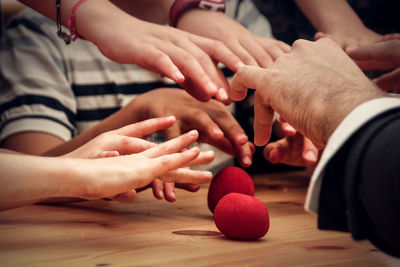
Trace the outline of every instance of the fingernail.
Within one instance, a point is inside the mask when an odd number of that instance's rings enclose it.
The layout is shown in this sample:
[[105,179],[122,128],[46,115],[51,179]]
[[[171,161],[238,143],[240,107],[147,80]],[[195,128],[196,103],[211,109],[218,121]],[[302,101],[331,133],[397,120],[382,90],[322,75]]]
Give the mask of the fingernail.
[[269,154],[269,161],[273,164],[275,164],[279,163],[280,159],[279,151],[276,149],[272,149]]
[[181,82],[183,82],[185,79],[184,75],[179,71],[177,71],[174,73],[176,80],[176,81]]
[[198,131],[196,130],[192,130],[187,134],[190,136],[197,136],[198,135]]
[[309,151],[304,154],[305,159],[311,162],[315,162],[317,159],[317,158],[314,152],[313,151]]
[[224,88],[220,88],[218,91],[218,95],[220,100],[224,101],[228,99],[228,96]]
[[159,199],[163,199],[164,195],[163,191],[161,190],[159,190]]
[[250,166],[252,164],[252,160],[251,157],[247,156],[243,158],[243,164],[246,166]]
[[291,133],[295,133],[298,131],[290,125],[288,124],[285,125],[285,130]]
[[243,133],[239,133],[237,136],[237,141],[241,144],[242,144],[248,141],[248,137],[247,135]]
[[166,120],[171,121],[176,119],[175,116],[170,116],[166,117]]
[[170,194],[173,199],[176,200],[176,196],[174,192],[171,192]]
[[222,136],[220,137],[224,136],[224,134],[219,128],[214,128],[213,127],[212,132],[213,135]]
[[214,95],[216,94],[218,89],[216,85],[212,82],[210,82],[212,81],[208,82],[207,86],[209,89],[210,90],[211,90],[213,95]]
[[236,63],[236,67],[239,69],[241,67],[245,65],[242,61],[240,61]]
[[215,155],[215,152],[211,150],[208,151],[203,152],[203,154],[207,155],[205,156],[210,156],[210,157]]

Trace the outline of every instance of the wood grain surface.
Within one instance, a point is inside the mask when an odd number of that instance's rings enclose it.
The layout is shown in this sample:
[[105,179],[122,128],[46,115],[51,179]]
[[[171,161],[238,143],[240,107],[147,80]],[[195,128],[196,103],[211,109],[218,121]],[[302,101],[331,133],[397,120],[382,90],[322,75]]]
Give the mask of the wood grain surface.
[[111,201],[93,201],[58,206],[44,205],[34,205],[7,211],[0,212],[0,266],[400,266],[400,260],[387,255],[377,249],[367,241],[357,242],[352,240],[349,234],[330,231],[321,231],[316,228],[316,216],[305,212],[303,206],[309,176],[308,172],[289,172],[285,173],[257,175],[253,176],[256,187],[256,197],[266,204],[270,213],[271,228],[265,237],[256,241],[236,241],[225,238],[215,226],[212,215],[207,207],[207,185],[203,186],[199,192],[193,193],[177,190],[177,200],[174,204],[154,199],[150,190],[140,193],[134,204],[122,204]]

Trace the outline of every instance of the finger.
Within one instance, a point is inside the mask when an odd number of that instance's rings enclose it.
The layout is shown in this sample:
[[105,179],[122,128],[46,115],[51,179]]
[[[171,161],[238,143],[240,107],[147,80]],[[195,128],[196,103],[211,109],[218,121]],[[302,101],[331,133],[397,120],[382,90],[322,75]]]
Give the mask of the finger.
[[269,141],[271,134],[273,120],[274,112],[270,106],[264,104],[259,96],[258,96],[256,91],[254,107],[254,142],[256,146],[263,146]]
[[256,86],[261,76],[263,78],[262,73],[264,70],[258,67],[252,66],[242,66],[234,76],[231,82],[230,88],[231,96],[232,100],[239,101],[245,98],[247,93],[248,88],[256,89]]
[[384,74],[377,78],[372,81],[382,90],[387,92],[394,89],[399,89],[400,87],[400,68],[397,68],[397,69],[389,73]]
[[389,70],[397,67],[397,65],[395,63],[386,61],[365,61],[355,60],[355,62],[358,66],[361,69],[365,71],[366,70]]
[[277,164],[280,163],[283,157],[283,154],[287,153],[286,152],[286,147],[283,145],[281,140],[279,140],[275,142],[272,142],[266,145],[263,152],[264,158],[273,164]]
[[237,147],[236,151],[236,156],[238,159],[240,165],[246,168],[251,166],[252,162],[252,153],[253,155],[252,148],[252,143],[250,142],[245,143],[247,144]]
[[131,191],[127,192],[121,193],[113,197],[112,199],[119,202],[124,203],[133,203],[135,201],[136,197],[136,192],[133,188]]
[[217,84],[218,88],[219,88],[215,97],[215,101],[216,100],[226,105],[232,104],[231,103],[232,101],[230,97],[229,85],[227,80],[224,74],[220,68],[215,64],[217,72],[217,74],[219,78],[217,81]]
[[[175,54],[174,58],[174,62],[180,69],[186,77],[185,81],[181,84],[186,91],[188,87],[188,85],[192,85],[190,88],[196,88],[197,89],[196,93],[187,91],[201,101],[208,101],[211,97],[216,95],[218,90],[217,85],[213,81],[210,75],[215,68],[214,64],[208,56],[200,49],[193,44],[186,42],[182,41],[179,51],[175,46],[174,49],[166,48],[166,52],[169,54]],[[215,78],[215,74],[212,76]],[[194,87],[193,84],[197,85]]]
[[306,165],[314,165],[317,163],[318,157],[318,150],[309,139],[303,136],[303,148],[302,157]]
[[192,170],[184,168],[179,169],[168,172],[161,176],[159,178],[165,182],[187,183],[195,184],[199,184],[208,183],[212,178],[212,173],[208,171],[204,171]]
[[260,53],[261,54],[263,53],[261,52],[260,52],[261,48],[257,46],[251,47],[253,46],[247,44],[248,48],[245,47],[244,43],[239,41],[234,41],[236,42],[231,42],[229,45],[229,49],[235,53],[245,65],[259,66],[256,59],[252,53],[252,49],[258,49]]
[[175,184],[173,183],[165,183],[164,186],[164,192],[165,198],[168,202],[172,202],[176,201],[175,188]]
[[202,165],[207,164],[211,162],[215,159],[215,152],[213,151],[203,151],[205,152],[200,152],[199,156],[193,160],[189,162],[186,166],[191,166]]
[[160,200],[164,198],[164,185],[163,181],[159,180],[160,179],[155,179],[152,183],[152,190],[154,197]]
[[198,136],[198,132],[195,130],[193,130],[189,132],[173,139],[163,143],[157,145],[147,150],[142,152],[141,155],[151,158],[154,158],[163,155],[180,151],[187,147],[197,140]]
[[294,136],[297,132],[298,131],[289,124],[290,123],[285,122],[281,124],[282,128],[282,133],[286,136]]
[[287,44],[281,41],[266,38],[258,37],[257,38],[257,39],[259,43],[264,49],[270,55],[274,61],[280,56],[286,53],[290,52],[291,47]]
[[353,59],[359,61],[383,61],[390,62],[398,66],[400,62],[399,54],[400,55],[399,49],[400,45],[400,40],[393,40],[395,41],[390,41],[372,44],[372,45],[361,46],[356,48],[350,48],[346,49],[346,53]]
[[109,157],[113,157],[120,156],[120,153],[117,151],[102,151],[98,153],[99,154],[94,157],[95,158],[100,158]]
[[195,184],[176,183],[175,186],[177,188],[185,190],[191,192],[195,192],[199,190],[200,189],[199,185]]
[[328,38],[332,39],[330,35],[326,33],[321,32],[317,32],[314,36],[314,40],[316,41],[323,38]]
[[188,120],[187,118],[184,123],[193,128],[197,129],[199,132],[199,141],[212,140],[219,140],[224,137],[224,132],[220,128],[216,122],[203,110],[199,109],[191,109],[187,111],[188,116]]
[[[229,87],[225,77],[222,72],[217,66],[217,65],[208,54],[193,43],[189,42],[183,42],[179,44],[183,49],[185,49],[191,53],[209,77],[211,82],[216,86],[216,91],[212,91],[210,96],[214,96],[217,100],[222,102],[226,102],[230,101],[230,99],[227,92]],[[196,79],[192,78],[191,80],[197,83]]]
[[136,153],[139,153],[148,149],[155,146],[155,144],[140,138],[131,137],[127,136],[115,136],[113,140],[112,139],[112,144],[108,144],[114,149],[120,152],[119,153],[119,154],[124,155],[128,155]]
[[228,112],[224,114],[225,115],[219,114],[220,115],[215,117],[215,120],[219,126],[223,133],[223,136],[229,140],[232,144],[236,146],[240,146],[246,144],[248,140],[248,137],[235,118]]
[[178,126],[178,122],[176,123],[170,127],[163,130],[163,134],[164,133],[167,140],[169,140],[177,137],[181,135],[182,134],[179,124]]
[[276,41],[283,52],[286,53],[290,52],[291,47],[287,43],[280,41],[276,40]]
[[145,54],[147,58],[150,58],[157,59],[152,61],[152,68],[156,68],[158,70],[157,73],[160,73],[165,76],[171,79],[175,82],[179,84],[183,82],[185,79],[184,75],[182,73],[167,54],[157,49],[151,48],[153,47],[147,47],[148,50],[143,53],[144,54]]
[[235,150],[232,143],[226,138],[224,136],[224,138],[217,140],[205,140],[204,143],[206,143],[217,148],[230,155],[235,156]]
[[400,40],[400,33],[392,33],[394,34],[389,34],[383,35],[379,41],[381,42],[383,41],[396,40]]
[[117,130],[116,131],[118,134],[133,137],[142,138],[147,136],[160,130],[167,128],[171,126],[175,123],[176,119],[174,116],[170,116],[166,117],[156,118],[146,120],[144,121],[133,124],[128,125]]
[[236,55],[224,44],[222,42],[200,37],[200,38],[196,36],[191,38],[195,43],[213,59],[224,64],[228,68],[234,72],[238,71],[239,68],[244,65],[240,58]]

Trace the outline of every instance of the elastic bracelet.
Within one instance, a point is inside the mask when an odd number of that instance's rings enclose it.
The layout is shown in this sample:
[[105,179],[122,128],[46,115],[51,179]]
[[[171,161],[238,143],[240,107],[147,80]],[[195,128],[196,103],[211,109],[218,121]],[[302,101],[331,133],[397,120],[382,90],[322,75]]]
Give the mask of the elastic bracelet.
[[86,1],[87,0],[80,0],[73,6],[70,17],[68,20],[68,26],[70,30],[70,34],[69,35],[64,31],[62,30],[61,15],[61,0],[56,0],[57,16],[56,14],[57,32],[57,36],[60,38],[64,40],[65,44],[67,44],[67,45],[71,43],[71,41],[75,41],[79,36],[75,23],[75,12],[78,7]]
[[212,11],[216,11],[225,12],[225,0],[175,0],[175,1],[171,7],[169,13],[169,25],[173,27],[176,27],[178,23],[179,18],[187,11],[194,8],[198,8]]

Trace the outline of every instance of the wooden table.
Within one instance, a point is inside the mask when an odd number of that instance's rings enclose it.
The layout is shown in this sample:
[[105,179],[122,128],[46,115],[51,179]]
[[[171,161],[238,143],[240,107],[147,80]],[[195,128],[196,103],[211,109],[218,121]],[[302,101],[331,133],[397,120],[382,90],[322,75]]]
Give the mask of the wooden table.
[[36,205],[0,212],[0,266],[323,266],[400,266],[400,260],[389,256],[378,250],[367,241],[356,242],[346,233],[316,230],[316,216],[305,212],[303,206],[309,175],[305,172],[290,172],[278,174],[255,175],[256,197],[266,203],[270,213],[271,229],[265,237],[257,241],[235,241],[227,239],[218,232],[210,212],[207,207],[207,186],[202,187],[200,191],[196,193],[177,191],[178,200],[173,204],[154,199],[150,190],[140,193],[135,204],[122,204],[114,202],[97,201],[59,206]]

